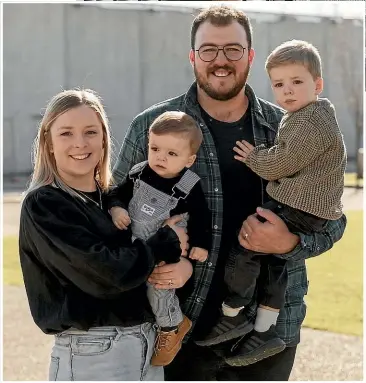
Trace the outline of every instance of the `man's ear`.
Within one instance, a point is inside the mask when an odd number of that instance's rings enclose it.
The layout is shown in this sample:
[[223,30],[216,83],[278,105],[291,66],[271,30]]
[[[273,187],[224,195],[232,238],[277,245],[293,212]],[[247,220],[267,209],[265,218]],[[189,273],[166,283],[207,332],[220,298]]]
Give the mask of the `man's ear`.
[[195,58],[195,54],[194,50],[191,49],[189,53],[189,60],[191,64],[192,67],[194,67]]
[[248,56],[249,61],[249,65],[252,66],[253,60],[254,62],[255,52],[253,48],[252,47],[249,51]]

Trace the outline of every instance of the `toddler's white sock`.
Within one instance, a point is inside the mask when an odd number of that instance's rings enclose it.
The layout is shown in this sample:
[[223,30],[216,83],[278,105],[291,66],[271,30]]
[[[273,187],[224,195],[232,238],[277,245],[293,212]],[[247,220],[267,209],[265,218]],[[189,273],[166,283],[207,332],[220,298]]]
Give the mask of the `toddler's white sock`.
[[257,311],[257,314],[254,329],[258,332],[263,332],[267,331],[270,327],[272,325],[276,325],[277,319],[279,312],[277,312],[266,309],[259,307]]
[[233,308],[229,306],[224,303],[222,303],[222,311],[224,315],[224,316],[233,317],[237,316],[239,313],[244,307],[245,306],[237,308]]

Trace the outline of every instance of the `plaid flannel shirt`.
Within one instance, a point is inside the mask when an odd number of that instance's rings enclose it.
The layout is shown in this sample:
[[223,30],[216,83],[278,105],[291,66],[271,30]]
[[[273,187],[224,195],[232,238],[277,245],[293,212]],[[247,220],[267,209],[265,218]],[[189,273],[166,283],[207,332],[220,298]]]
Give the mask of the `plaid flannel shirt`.
[[[221,176],[217,154],[213,138],[202,117],[197,99],[196,83],[194,83],[186,94],[157,104],[145,110],[132,121],[124,139],[113,174],[115,182],[119,183],[125,180],[132,166],[147,159],[148,139],[148,129],[155,118],[166,111],[183,111],[194,118],[203,132],[203,142],[197,155],[197,159],[191,169],[201,177],[203,187],[209,206],[212,211],[212,226],[213,232],[212,249],[206,262],[196,264],[193,271],[194,287],[193,291],[181,307],[184,313],[195,323],[199,316],[207,295],[214,272],[219,251],[223,219],[223,196],[221,186]],[[289,253],[278,256],[288,261],[288,284],[284,306],[281,310],[277,322],[277,330],[281,338],[290,346],[299,343],[300,328],[306,313],[306,306],[303,298],[308,289],[308,283],[305,263],[305,259],[316,256],[328,250],[342,237],[346,224],[346,218],[344,214],[339,220],[329,222],[323,232],[306,235],[302,233],[297,233],[300,237],[300,243]],[[255,145],[273,146],[277,131],[283,112],[280,108],[266,101],[256,97],[250,86],[246,85],[245,92],[250,102],[251,113]],[[256,312],[256,306],[248,307],[249,317],[254,318]],[[262,180],[262,199],[264,198],[266,182]]]

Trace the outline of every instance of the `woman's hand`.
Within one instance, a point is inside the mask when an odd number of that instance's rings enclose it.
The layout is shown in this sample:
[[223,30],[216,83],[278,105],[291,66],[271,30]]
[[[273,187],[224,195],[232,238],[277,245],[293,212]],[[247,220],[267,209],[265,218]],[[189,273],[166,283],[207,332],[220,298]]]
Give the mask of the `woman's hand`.
[[182,287],[188,280],[191,276],[193,272],[193,267],[190,261],[182,257],[179,262],[174,264],[166,264],[162,262],[157,266],[155,268],[148,280],[148,282],[154,285],[158,289],[174,289]]
[[165,221],[163,226],[164,226],[168,225],[169,226],[174,230],[178,237],[180,242],[180,246],[182,251],[181,255],[183,256],[187,256],[187,252],[189,247],[189,243],[188,242],[189,238],[186,232],[186,229],[177,225],[177,223],[181,221],[183,216],[177,215],[170,218]]

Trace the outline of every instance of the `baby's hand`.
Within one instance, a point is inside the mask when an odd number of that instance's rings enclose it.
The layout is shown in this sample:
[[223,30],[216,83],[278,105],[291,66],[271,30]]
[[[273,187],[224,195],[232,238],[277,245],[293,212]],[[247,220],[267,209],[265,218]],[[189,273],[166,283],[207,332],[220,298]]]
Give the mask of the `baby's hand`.
[[207,260],[208,255],[208,251],[205,249],[204,249],[197,247],[193,247],[190,252],[189,257],[191,259],[197,260],[201,262],[203,262]]
[[236,144],[237,146],[232,149],[239,155],[234,155],[234,158],[242,162],[246,162],[245,161],[249,155],[254,149],[255,147],[248,142],[244,140],[240,141],[237,141]]
[[110,213],[112,218],[112,220],[116,227],[121,230],[126,230],[128,226],[131,222],[128,212],[124,209],[120,207],[114,207],[110,209]]

